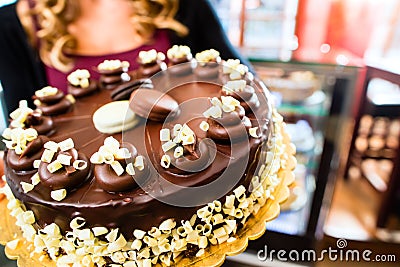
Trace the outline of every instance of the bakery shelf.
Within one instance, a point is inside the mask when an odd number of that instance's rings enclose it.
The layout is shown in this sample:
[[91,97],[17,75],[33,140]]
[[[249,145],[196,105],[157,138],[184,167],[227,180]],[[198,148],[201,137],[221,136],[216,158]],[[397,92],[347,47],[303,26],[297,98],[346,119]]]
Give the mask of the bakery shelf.
[[[400,178],[399,174],[400,162],[400,122],[399,118],[400,110],[400,73],[395,65],[389,64],[383,59],[368,59],[366,69],[365,78],[362,84],[359,98],[360,104],[356,112],[355,118],[354,129],[349,148],[347,161],[344,172],[344,178],[351,178],[355,175],[366,178],[375,189],[380,192],[381,201],[379,208],[378,218],[375,225],[379,228],[383,228],[387,226],[391,215],[399,216],[396,209],[399,203],[398,194],[400,187]],[[390,169],[386,175],[380,170],[374,168],[373,163],[377,161],[382,162],[388,162],[392,164]],[[360,142],[360,138],[368,138],[368,142]],[[379,136],[373,138],[370,143],[371,136]]]

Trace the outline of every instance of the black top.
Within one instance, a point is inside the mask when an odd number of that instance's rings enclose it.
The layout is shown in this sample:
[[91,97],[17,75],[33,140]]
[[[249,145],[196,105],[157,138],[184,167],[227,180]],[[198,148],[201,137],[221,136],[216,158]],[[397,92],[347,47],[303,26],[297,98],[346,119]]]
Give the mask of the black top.
[[[17,108],[20,100],[25,99],[30,101],[35,91],[47,85],[44,69],[36,50],[32,48],[17,15],[16,8],[16,4],[11,4],[0,8],[0,80],[4,90],[5,100],[8,112],[11,112]],[[175,34],[171,33],[171,44],[188,45],[194,54],[201,51],[213,48],[220,52],[222,58],[226,59],[233,58],[239,58],[242,62],[250,67],[248,61],[242,58],[229,41],[213,8],[208,0],[180,0],[179,8],[175,18],[189,28],[189,34],[184,37],[180,37]]]

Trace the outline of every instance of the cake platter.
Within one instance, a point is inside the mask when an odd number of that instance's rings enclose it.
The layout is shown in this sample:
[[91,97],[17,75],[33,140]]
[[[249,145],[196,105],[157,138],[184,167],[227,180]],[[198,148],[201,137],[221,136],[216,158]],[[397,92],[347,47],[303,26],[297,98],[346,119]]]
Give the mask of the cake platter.
[[[284,202],[290,195],[289,187],[294,181],[294,176],[293,171],[296,165],[295,153],[295,149],[284,130],[284,123],[280,123],[285,151],[281,155],[281,159],[274,160],[282,160],[282,156],[286,158],[286,164],[282,164],[278,174],[281,181],[266,204],[259,210],[255,216],[251,216],[243,228],[239,230],[233,240],[214,246],[210,246],[202,256],[193,258],[188,258],[182,257],[178,262],[176,266],[218,266],[222,265],[226,257],[240,254],[246,249],[249,241],[257,239],[265,233],[266,229],[266,223],[276,218],[280,212],[280,204]],[[5,245],[5,253],[8,258],[16,261],[19,267],[27,266],[44,267],[57,266],[54,262],[44,254],[38,254],[34,252],[34,245],[23,238],[21,229],[15,223],[15,218],[11,216],[7,207],[8,202],[7,198],[2,195],[0,197],[0,210],[3,216],[0,216],[0,244]]]

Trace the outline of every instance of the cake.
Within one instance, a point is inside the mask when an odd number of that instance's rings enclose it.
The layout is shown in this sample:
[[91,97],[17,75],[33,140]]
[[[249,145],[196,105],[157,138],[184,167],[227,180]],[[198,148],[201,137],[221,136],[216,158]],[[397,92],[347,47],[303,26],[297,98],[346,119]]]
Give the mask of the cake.
[[[151,266],[155,264],[174,265],[182,258],[194,258],[203,256],[210,247],[234,241],[237,233],[246,227],[246,221],[262,208],[280,182],[288,158],[282,138],[282,118],[271,105],[267,88],[257,79],[238,84],[221,84],[219,75],[215,75],[215,70],[222,71],[223,64],[212,65],[210,75],[203,68],[200,72],[206,79],[199,77],[197,69],[207,67],[221,59],[213,49],[203,53],[201,58],[213,56],[206,65],[189,63],[193,71],[180,74],[165,72],[150,78],[152,83],[141,80],[134,83],[154,86],[135,87],[128,99],[113,101],[113,91],[103,88],[77,100],[69,110],[51,117],[54,127],[49,135],[40,135],[26,120],[29,111],[23,101],[12,119],[17,128],[7,128],[3,135],[7,148],[4,155],[6,187],[1,190],[7,195],[10,214],[15,217],[23,232],[23,238],[33,243],[35,252],[50,258],[59,266]],[[143,69],[139,68],[138,79],[143,79]]]

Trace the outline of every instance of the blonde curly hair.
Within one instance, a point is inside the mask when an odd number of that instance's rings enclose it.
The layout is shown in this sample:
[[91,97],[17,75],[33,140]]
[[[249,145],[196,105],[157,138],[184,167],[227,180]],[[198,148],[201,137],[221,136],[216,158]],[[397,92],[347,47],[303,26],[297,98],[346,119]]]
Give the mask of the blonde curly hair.
[[[22,23],[27,30],[28,34],[33,45],[38,45],[40,57],[45,64],[53,67],[63,72],[67,72],[73,68],[73,59],[64,55],[66,51],[73,51],[77,44],[74,36],[69,33],[67,29],[69,23],[73,22],[80,15],[79,0],[36,0],[35,7],[28,12],[20,15]],[[174,31],[181,36],[188,34],[188,29],[174,18],[178,8],[178,0],[130,0],[133,7],[134,13],[131,18],[132,23],[135,27],[136,32],[145,40],[149,40],[156,29],[169,29]],[[37,32],[32,31],[32,25],[27,25],[31,20],[27,19],[31,16],[36,16],[39,29]]]

